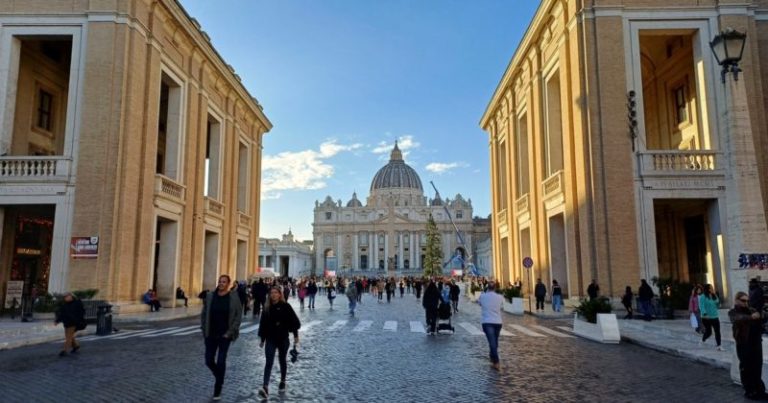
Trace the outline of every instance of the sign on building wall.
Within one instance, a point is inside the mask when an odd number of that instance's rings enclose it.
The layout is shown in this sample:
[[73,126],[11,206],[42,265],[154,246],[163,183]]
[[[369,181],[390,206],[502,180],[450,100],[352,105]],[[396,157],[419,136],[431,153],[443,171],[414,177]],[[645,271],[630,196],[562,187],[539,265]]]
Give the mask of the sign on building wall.
[[20,307],[22,299],[23,291],[24,281],[8,281],[7,284],[5,298],[5,308],[10,309],[14,299],[16,299],[16,308]]
[[88,258],[92,259],[98,257],[99,237],[72,237],[70,249],[71,257],[75,259],[80,258]]

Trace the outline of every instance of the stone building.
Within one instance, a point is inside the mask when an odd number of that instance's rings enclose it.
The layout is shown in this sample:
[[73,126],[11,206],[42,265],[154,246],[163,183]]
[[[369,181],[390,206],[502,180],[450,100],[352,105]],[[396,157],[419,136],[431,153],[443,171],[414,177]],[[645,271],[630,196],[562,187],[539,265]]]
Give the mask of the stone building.
[[259,203],[262,136],[272,127],[255,98],[250,95],[231,66],[222,59],[196,21],[175,0],[116,0],[112,1],[0,2],[0,229],[0,292],[5,292],[7,281],[23,281],[26,294],[34,283],[41,293],[90,288],[98,289],[97,298],[109,300],[127,310],[138,309],[141,294],[155,287],[165,307],[175,305],[175,287],[183,287],[190,296],[215,285],[218,274],[228,273],[237,278],[246,278],[258,255]]
[[[527,289],[535,277],[558,280],[567,296],[581,296],[592,278],[597,280],[604,295],[619,297],[628,284],[636,290],[641,279],[670,278],[684,282],[713,283],[729,304],[735,291],[747,289],[746,279],[760,274],[756,267],[738,267],[740,254],[768,253],[766,226],[768,186],[768,136],[765,97],[768,92],[768,70],[762,70],[768,60],[768,5],[765,1],[685,0],[681,1],[543,0],[481,119],[481,127],[489,133],[492,170],[494,269],[506,282],[521,277]],[[748,34],[738,82],[729,74],[723,79],[708,42],[728,26]],[[520,263],[525,256],[534,259],[533,271],[526,272]]]
[[[329,196],[322,202],[317,201],[315,206],[313,228],[317,274],[335,270],[338,275],[388,275],[421,274],[426,249],[426,223],[431,214],[440,230],[445,274],[449,274],[451,269],[461,269],[474,258],[472,249],[475,241],[471,200],[465,200],[459,193],[453,200],[441,198],[438,193],[434,199],[425,198],[420,176],[403,159],[403,155],[396,143],[391,153],[390,161],[374,175],[365,205],[354,192],[345,205],[341,200],[335,201]],[[448,211],[463,239],[462,243],[449,219]],[[457,255],[462,259],[451,259]]]
[[269,268],[278,276],[285,276],[294,278],[312,275],[314,266],[313,262],[314,258],[312,245],[312,241],[297,241],[294,237],[290,228],[288,234],[283,234],[281,238],[259,238],[259,249],[258,264],[260,269]]

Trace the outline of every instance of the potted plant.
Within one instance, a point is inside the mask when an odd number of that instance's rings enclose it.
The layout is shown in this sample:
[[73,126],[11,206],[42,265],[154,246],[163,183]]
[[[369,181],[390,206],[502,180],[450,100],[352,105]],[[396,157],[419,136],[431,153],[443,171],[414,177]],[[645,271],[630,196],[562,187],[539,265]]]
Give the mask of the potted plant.
[[505,301],[502,309],[506,312],[518,315],[524,315],[524,302],[522,292],[519,287],[512,286],[508,288],[501,290],[500,289],[501,293],[504,297]]
[[575,310],[573,330],[576,335],[592,340],[604,343],[619,343],[620,337],[618,322],[615,314],[612,313],[612,307],[609,299],[605,297],[601,297],[593,300],[585,299],[580,304]]

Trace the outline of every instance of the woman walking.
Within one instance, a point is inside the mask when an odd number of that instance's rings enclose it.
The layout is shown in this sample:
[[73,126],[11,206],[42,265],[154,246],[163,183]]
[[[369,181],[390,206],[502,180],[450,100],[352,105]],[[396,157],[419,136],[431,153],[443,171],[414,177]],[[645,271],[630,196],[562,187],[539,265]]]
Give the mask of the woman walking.
[[333,310],[333,303],[335,299],[337,294],[336,287],[334,286],[332,281],[330,282],[329,282],[326,288],[327,292],[327,296],[330,307],[330,310]]
[[207,293],[201,315],[201,327],[205,342],[205,363],[214,375],[215,379],[213,400],[220,400],[226,369],[227,354],[231,343],[237,339],[241,322],[242,312],[242,305],[236,289],[230,289],[231,278],[227,275],[220,275],[216,291]]
[[68,352],[75,353],[81,348],[75,337],[77,331],[85,328],[85,312],[84,307],[81,301],[73,296],[73,294],[68,292],[64,297],[64,303],[58,309],[55,314],[55,319],[54,324],[63,323],[65,331],[65,340],[63,349],[59,354],[60,358],[66,356]]
[[715,339],[718,351],[723,351],[721,344],[721,338],[719,316],[718,312],[720,301],[711,284],[705,284],[704,293],[698,297],[699,306],[701,317],[705,330],[702,339],[701,344],[705,343],[707,339],[711,336],[714,328]]
[[501,312],[504,300],[502,296],[495,292],[495,283],[491,282],[488,286],[487,290],[480,295],[478,302],[481,307],[482,328],[486,336],[489,345],[491,366],[496,370],[500,370],[500,364],[498,352],[498,341],[502,326],[502,319]]
[[702,292],[701,286],[697,284],[694,287],[691,292],[691,295],[689,299],[689,315],[692,315],[696,321],[696,325],[695,329],[696,333],[702,334],[703,329],[701,315],[699,304],[699,297]]
[[621,301],[627,312],[624,319],[633,319],[633,313],[632,304],[633,294],[632,290],[630,286],[626,286],[625,293],[623,296]]
[[552,303],[554,312],[560,312],[562,303],[562,288],[558,284],[557,280],[553,280],[552,291]]
[[279,393],[283,393],[286,387],[287,363],[286,359],[290,343],[288,334],[293,333],[294,339],[294,346],[298,345],[299,339],[298,331],[300,327],[300,321],[290,304],[286,303],[283,293],[278,287],[273,287],[270,291],[267,303],[260,321],[258,333],[261,340],[260,347],[264,348],[266,360],[262,387],[258,393],[261,398],[269,398],[268,386],[274,362],[275,354],[277,349],[280,369]]

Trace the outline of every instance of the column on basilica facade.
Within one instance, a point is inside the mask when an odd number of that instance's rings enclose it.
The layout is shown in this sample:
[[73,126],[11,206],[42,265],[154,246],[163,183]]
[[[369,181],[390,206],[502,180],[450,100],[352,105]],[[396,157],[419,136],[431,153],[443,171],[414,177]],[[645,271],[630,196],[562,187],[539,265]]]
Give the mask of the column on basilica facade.
[[357,232],[353,232],[353,251],[352,258],[353,260],[351,266],[354,268],[360,268],[359,263],[359,236],[360,236]]
[[372,245],[373,243],[372,254],[370,255],[372,258],[370,263],[369,261],[369,267],[376,269],[378,268],[378,234],[375,232],[373,232],[373,240]]
[[409,233],[409,268],[417,267],[415,257],[415,250],[414,245],[415,243],[414,238],[416,237],[416,233],[412,231],[410,232]]
[[337,267],[338,269],[342,269],[344,264],[343,243],[343,235],[338,233],[337,238],[337,247],[336,251],[337,263]]
[[390,239],[389,232],[388,232],[384,234],[384,269],[387,270],[389,269],[388,260],[390,251],[389,246],[391,241]]
[[405,258],[404,255],[404,239],[403,234],[405,233],[401,231],[397,233],[398,241],[398,262],[396,262],[396,269],[399,269],[403,267],[403,262]]

